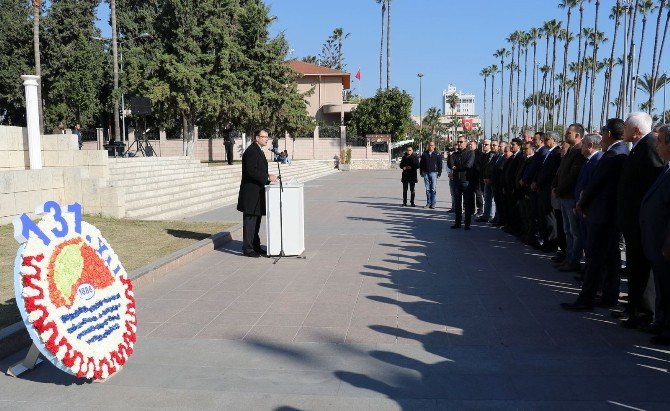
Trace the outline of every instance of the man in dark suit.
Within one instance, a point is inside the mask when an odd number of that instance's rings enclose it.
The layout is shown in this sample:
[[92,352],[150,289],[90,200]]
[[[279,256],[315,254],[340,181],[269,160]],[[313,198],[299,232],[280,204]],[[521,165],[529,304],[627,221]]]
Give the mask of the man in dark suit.
[[223,139],[225,151],[226,158],[229,165],[233,164],[234,149],[235,141],[236,136],[237,138],[237,133],[231,122],[228,122],[226,126],[223,131]]
[[266,214],[265,197],[265,185],[279,180],[277,176],[268,174],[268,162],[262,150],[268,143],[269,136],[266,130],[255,131],[255,139],[244,152],[242,159],[242,176],[237,206],[237,210],[243,212],[243,255],[250,257],[258,257],[264,252],[260,244],[259,232],[262,216]]
[[455,224],[451,226],[452,230],[461,228],[463,218],[462,214],[463,206],[465,207],[465,229],[470,230],[471,221],[475,206],[475,187],[478,182],[478,178],[474,169],[475,165],[475,152],[466,146],[467,142],[465,137],[459,137],[457,141],[457,150],[452,156],[452,183],[454,187],[454,196]]
[[523,176],[519,184],[528,191],[531,218],[531,233],[525,240],[526,243],[538,248],[540,245],[541,231],[539,199],[537,192],[531,190],[531,186],[547,156],[548,150],[544,143],[544,133],[539,131],[534,134],[533,140],[536,150],[532,160],[529,165],[525,168]]
[[641,205],[640,214],[640,223],[642,244],[645,255],[651,263],[653,271],[656,291],[655,312],[654,322],[651,330],[657,334],[651,342],[655,344],[670,345],[670,162],[670,126],[664,124],[659,131],[657,145],[657,149],[665,164],[659,176],[646,193]]
[[491,177],[493,162],[494,159],[497,155],[497,140],[496,142],[486,139],[483,144],[482,154],[480,158],[481,182],[484,199],[484,207],[483,214],[475,220],[478,222],[489,222],[493,216],[493,193],[491,183]]
[[511,152],[506,142],[499,142],[499,154],[496,158],[493,167],[491,177],[494,199],[496,206],[496,212],[492,224],[495,226],[504,225],[506,218],[506,208],[503,199],[503,173],[504,167],[508,159],[511,155]]
[[555,131],[549,131],[544,134],[544,142],[547,149],[548,153],[536,176],[535,180],[531,185],[531,190],[537,193],[538,197],[539,225],[542,244],[541,250],[547,252],[552,252],[557,250],[558,242],[558,233],[556,220],[551,202],[551,184],[555,176],[561,161],[560,149],[557,143],[560,135]]
[[652,132],[653,121],[649,114],[641,112],[635,112],[630,114],[625,123],[624,141],[633,144],[633,148],[623,164],[618,184],[617,207],[617,222],[626,242],[626,270],[628,281],[628,302],[626,310],[629,316],[620,324],[626,328],[636,328],[641,325],[645,325],[652,321],[652,309],[645,304],[643,296],[648,283],[651,266],[644,254],[639,223],[641,202],[647,192],[658,176],[664,164],[656,148],[657,138]]
[[521,138],[513,138],[510,143],[510,150],[512,154],[506,165],[505,165],[503,178],[504,180],[504,200],[508,218],[506,222],[505,231],[512,234],[517,234],[521,228],[521,224],[519,210],[517,206],[517,194],[516,190],[517,182],[517,174],[525,159],[521,150],[522,142]]
[[603,289],[600,305],[608,308],[615,307],[618,301],[620,280],[621,258],[618,242],[620,233],[616,225],[616,203],[618,184],[621,168],[628,154],[628,149],[622,140],[624,131],[624,122],[620,119],[609,119],[602,140],[602,146],[605,151],[575,208],[586,217],[588,233],[586,247],[588,258],[584,279],[579,296],[574,303],[561,303],[562,308],[573,311],[583,311],[592,310],[596,303],[596,295],[601,284]]
[[476,141],[474,139],[468,143],[468,148],[474,152],[475,156],[475,161],[472,170],[470,184],[474,185],[473,190],[475,197],[476,210],[475,217],[478,218],[483,214],[484,205],[482,176],[483,168],[482,160],[484,156],[483,152],[479,149]]

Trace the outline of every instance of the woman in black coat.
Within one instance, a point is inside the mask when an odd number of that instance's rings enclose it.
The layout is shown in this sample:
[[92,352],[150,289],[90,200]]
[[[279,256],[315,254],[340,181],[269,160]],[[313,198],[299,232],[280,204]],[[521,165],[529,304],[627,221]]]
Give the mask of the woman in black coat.
[[260,244],[259,232],[262,216],[266,214],[265,199],[265,185],[278,180],[277,176],[268,174],[268,163],[262,150],[268,143],[268,133],[264,130],[260,130],[255,133],[255,140],[244,152],[242,159],[242,175],[238,200],[237,210],[243,212],[243,255],[250,257],[258,257],[264,252]]
[[411,206],[415,208],[415,185],[418,180],[417,175],[417,171],[419,167],[419,157],[413,154],[413,149],[410,145],[407,149],[400,163],[400,167],[403,171],[401,180],[403,184],[403,202],[402,206],[407,206],[407,192],[409,187],[411,194]]

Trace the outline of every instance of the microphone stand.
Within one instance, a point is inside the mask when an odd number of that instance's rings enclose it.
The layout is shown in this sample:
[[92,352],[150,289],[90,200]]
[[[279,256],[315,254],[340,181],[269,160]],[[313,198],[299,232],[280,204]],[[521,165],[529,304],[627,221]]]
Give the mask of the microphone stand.
[[281,163],[277,162],[279,182],[280,186],[279,200],[280,210],[279,208],[280,216],[279,214],[280,224],[280,253],[273,263],[276,264],[281,258],[286,256],[285,255],[283,237],[283,196],[282,198],[283,190],[283,183],[281,175],[281,169],[280,164]]

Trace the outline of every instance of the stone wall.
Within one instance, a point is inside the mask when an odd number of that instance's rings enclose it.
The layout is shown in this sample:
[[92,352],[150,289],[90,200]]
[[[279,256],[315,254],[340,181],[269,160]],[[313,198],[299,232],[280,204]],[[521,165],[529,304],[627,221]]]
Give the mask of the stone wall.
[[350,165],[350,170],[386,170],[394,168],[388,159],[352,159]]

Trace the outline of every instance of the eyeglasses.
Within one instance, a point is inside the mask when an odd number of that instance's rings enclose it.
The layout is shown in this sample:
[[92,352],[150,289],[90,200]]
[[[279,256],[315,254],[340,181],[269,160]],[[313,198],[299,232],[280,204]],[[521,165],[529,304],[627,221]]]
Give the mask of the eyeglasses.
[[457,143],[465,143],[465,141],[457,141]]
[[488,146],[491,144],[485,143],[484,142],[483,146]]

